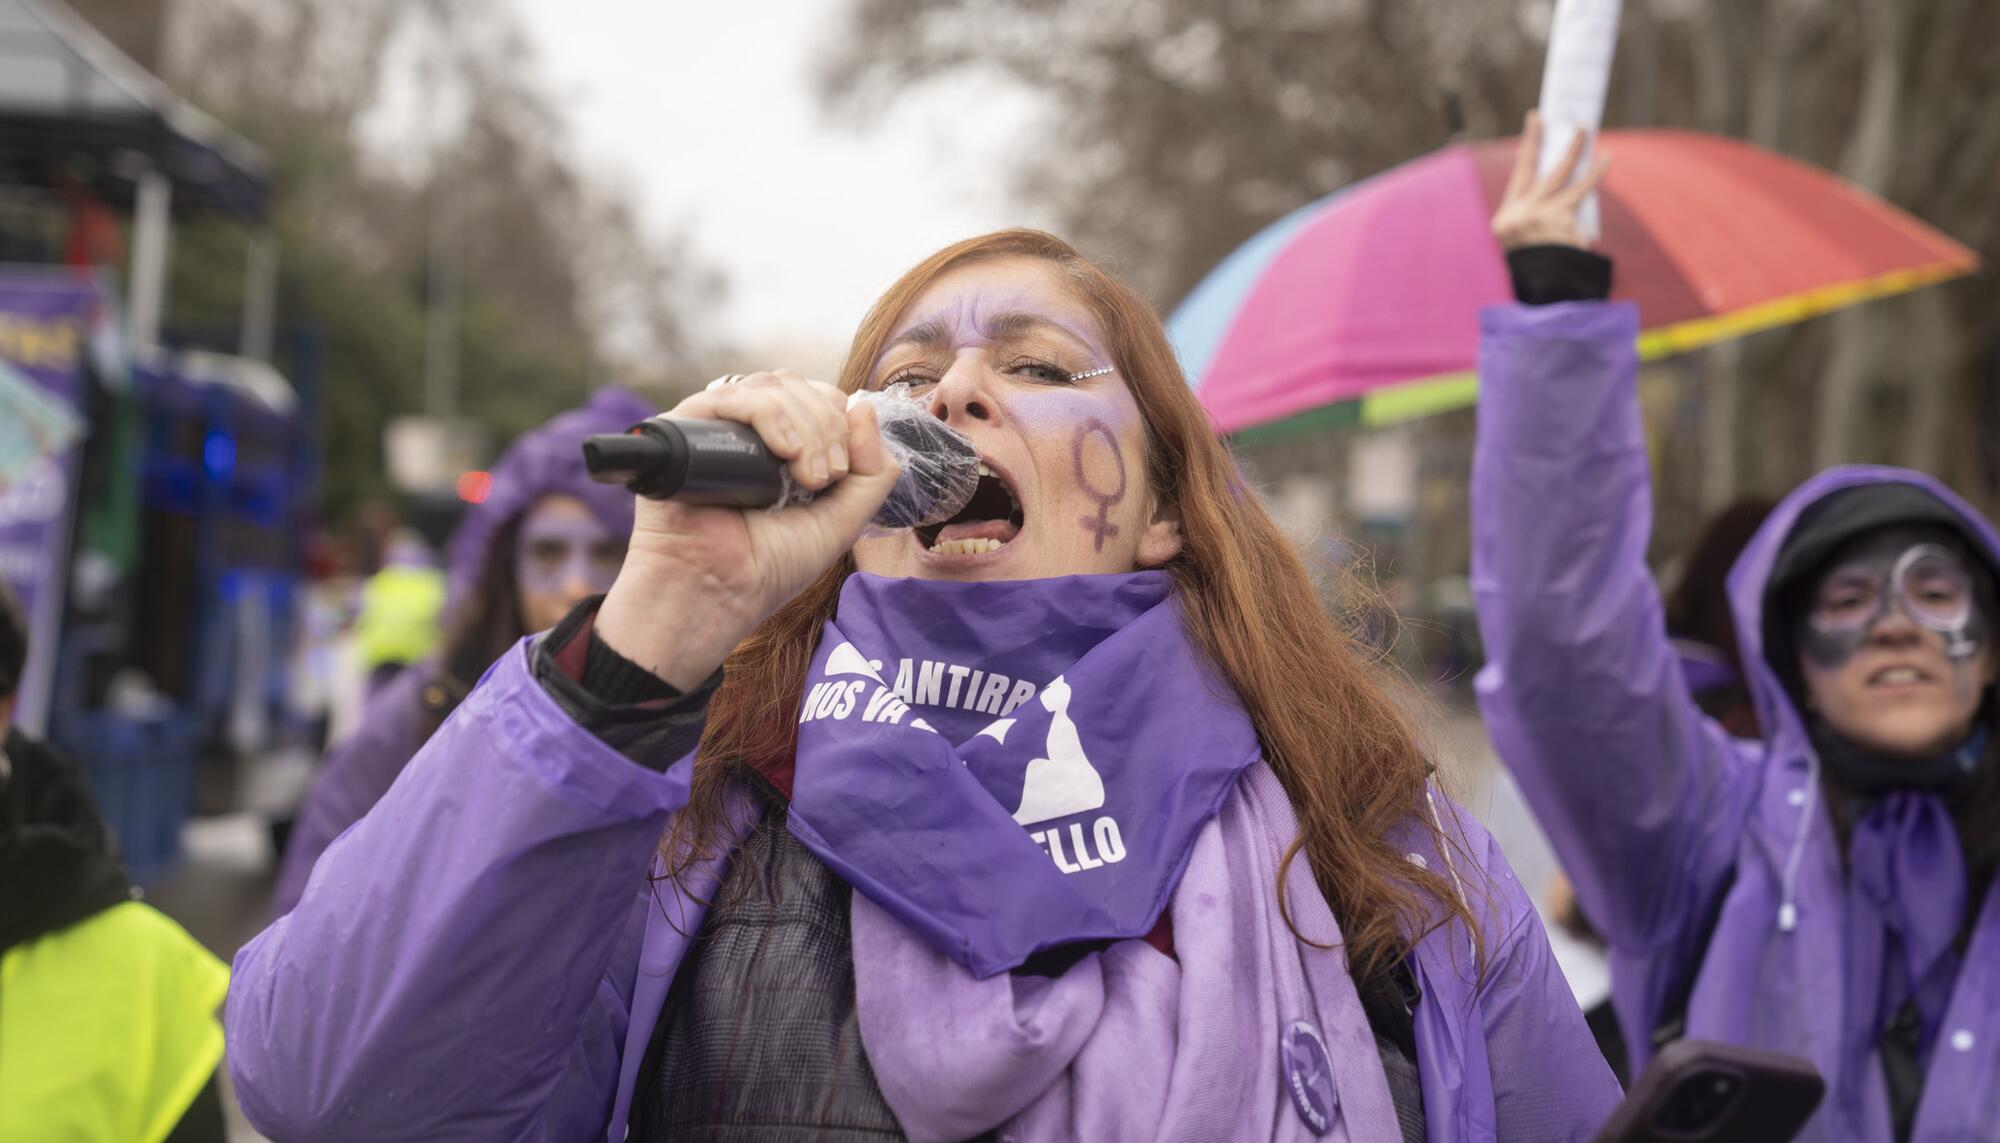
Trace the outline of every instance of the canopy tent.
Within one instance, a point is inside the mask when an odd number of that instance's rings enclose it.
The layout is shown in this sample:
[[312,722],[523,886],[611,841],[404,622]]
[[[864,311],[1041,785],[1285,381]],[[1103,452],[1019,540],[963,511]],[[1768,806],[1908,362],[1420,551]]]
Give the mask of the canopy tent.
[[133,204],[140,176],[151,171],[166,176],[179,207],[222,212],[251,222],[263,219],[269,194],[269,163],[259,150],[183,100],[68,9],[53,0],[0,0],[0,185],[61,186],[65,181],[84,184],[98,198],[120,205]]

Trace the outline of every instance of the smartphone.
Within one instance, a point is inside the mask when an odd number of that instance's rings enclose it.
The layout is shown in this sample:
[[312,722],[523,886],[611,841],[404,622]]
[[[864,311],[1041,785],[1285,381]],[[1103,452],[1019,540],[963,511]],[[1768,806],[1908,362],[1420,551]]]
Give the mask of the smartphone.
[[1713,1041],[1681,1040],[1668,1044],[1653,1059],[1596,1138],[1594,1143],[1782,1143],[1793,1138],[1822,1100],[1825,1084],[1811,1062],[1797,1057]]

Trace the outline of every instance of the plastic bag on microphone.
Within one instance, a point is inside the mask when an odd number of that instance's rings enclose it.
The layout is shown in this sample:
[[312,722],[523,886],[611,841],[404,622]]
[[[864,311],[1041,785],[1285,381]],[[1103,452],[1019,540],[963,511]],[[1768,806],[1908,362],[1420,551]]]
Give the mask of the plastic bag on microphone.
[[[978,489],[980,458],[967,437],[933,414],[925,404],[911,393],[908,383],[897,383],[878,390],[865,390],[850,394],[849,407],[863,403],[873,406],[886,450],[901,469],[900,477],[872,521],[877,529],[904,529],[944,522],[964,509]],[[810,491],[793,488],[775,507],[808,503],[813,496]]]

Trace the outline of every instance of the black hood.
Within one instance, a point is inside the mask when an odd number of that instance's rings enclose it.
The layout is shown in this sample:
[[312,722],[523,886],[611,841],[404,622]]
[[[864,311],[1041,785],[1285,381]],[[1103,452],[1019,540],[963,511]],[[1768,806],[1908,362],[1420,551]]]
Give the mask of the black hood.
[[0,782],[0,951],[67,927],[129,898],[133,892],[108,830],[98,814],[76,766],[45,745],[12,728],[5,733],[5,780]]
[[[1766,587],[1767,603],[1777,601],[1784,593],[1808,580],[1847,542],[1870,531],[1883,527],[1934,524],[1949,528],[1963,539],[1970,553],[1983,559],[1983,549],[1968,522],[1941,499],[1917,485],[1898,483],[1881,483],[1848,487],[1829,494],[1803,510],[1783,541]],[[1766,606],[1765,615],[1771,617],[1774,609]]]

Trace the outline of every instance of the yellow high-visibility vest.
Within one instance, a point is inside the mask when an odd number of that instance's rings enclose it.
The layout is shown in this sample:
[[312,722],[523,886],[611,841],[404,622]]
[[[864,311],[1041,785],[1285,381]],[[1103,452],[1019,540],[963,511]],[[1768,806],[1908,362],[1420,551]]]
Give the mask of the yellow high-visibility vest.
[[355,623],[355,641],[364,671],[389,663],[414,664],[432,654],[442,641],[441,616],[447,588],[445,573],[433,568],[392,566],[375,573],[363,586],[360,610]]
[[224,1051],[217,1011],[227,989],[228,969],[175,922],[143,902],[126,901],[71,926],[11,948],[0,959],[0,1143],[158,1143],[168,1135],[215,1072]]

